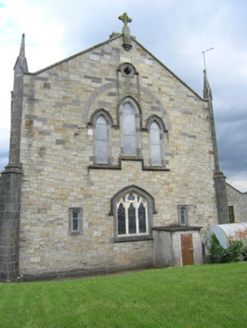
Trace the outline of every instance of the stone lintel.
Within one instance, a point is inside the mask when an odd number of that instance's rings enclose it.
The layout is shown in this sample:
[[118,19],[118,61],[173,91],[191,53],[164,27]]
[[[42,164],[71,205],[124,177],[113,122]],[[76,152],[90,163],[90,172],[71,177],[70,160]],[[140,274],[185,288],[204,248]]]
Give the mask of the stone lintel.
[[179,231],[189,231],[196,230],[194,231],[199,231],[203,228],[200,226],[163,226],[161,227],[153,227],[152,230],[163,231],[168,231],[172,232]]

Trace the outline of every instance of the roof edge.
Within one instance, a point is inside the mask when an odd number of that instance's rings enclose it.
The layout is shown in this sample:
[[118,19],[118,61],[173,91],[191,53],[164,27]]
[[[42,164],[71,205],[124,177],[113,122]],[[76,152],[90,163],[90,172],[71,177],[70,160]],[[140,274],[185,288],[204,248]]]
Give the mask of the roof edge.
[[209,100],[203,98],[189,86],[182,80],[172,71],[165,65],[156,57],[148,50],[139,42],[134,38],[132,37],[130,38],[134,41],[141,47],[151,56],[162,66],[167,70],[177,79],[187,88],[193,93],[201,100],[205,102],[208,102]]
[[246,192],[242,192],[231,185],[230,183],[226,181],[226,184],[233,189],[241,194],[246,195],[247,194],[247,190]]
[[86,53],[101,46],[119,38],[124,35],[122,33],[116,36],[106,40],[96,45],[79,52],[62,60],[54,63],[54,64],[48,66],[42,69],[35,72],[25,72],[26,75],[36,75],[41,73],[54,67],[72,59],[76,57]]
[[[54,67],[72,59],[78,56],[86,53],[101,46],[119,38],[123,36],[123,32],[121,34],[106,40],[94,46],[93,46],[75,54],[55,63],[35,72],[26,72],[23,74],[28,75],[36,75],[44,72]],[[203,98],[182,80],[171,70],[165,65],[156,57],[139,42],[137,41],[135,37],[131,36],[131,39],[135,42],[142,48],[152,57],[162,66],[169,72],[187,88],[197,97],[201,100],[205,102],[208,102],[209,100]]]

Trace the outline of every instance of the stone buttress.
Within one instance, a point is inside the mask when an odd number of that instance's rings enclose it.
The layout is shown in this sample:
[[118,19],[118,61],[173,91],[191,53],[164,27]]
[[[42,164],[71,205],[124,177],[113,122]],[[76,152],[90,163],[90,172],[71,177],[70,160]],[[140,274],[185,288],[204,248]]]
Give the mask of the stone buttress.
[[18,278],[19,258],[19,240],[20,218],[20,202],[22,175],[22,166],[20,162],[20,135],[22,111],[23,89],[23,74],[28,71],[27,62],[25,56],[25,37],[23,33],[19,56],[17,58],[14,69],[14,86],[11,99],[11,128],[10,139],[9,162],[2,173],[0,220],[0,281],[14,281]]

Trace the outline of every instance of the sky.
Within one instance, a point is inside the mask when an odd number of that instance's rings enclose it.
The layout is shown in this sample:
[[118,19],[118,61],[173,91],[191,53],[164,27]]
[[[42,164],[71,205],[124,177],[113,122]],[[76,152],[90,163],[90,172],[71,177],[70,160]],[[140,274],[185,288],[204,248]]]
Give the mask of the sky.
[[26,55],[29,71],[34,72],[106,40],[113,31],[121,32],[123,24],[117,17],[126,11],[133,21],[129,24],[131,35],[136,37],[139,42],[201,96],[203,88],[203,74],[204,64],[202,52],[209,49],[214,49],[205,53],[207,72],[210,85],[213,93],[215,121],[220,162],[220,167],[226,176],[229,183],[242,192],[247,192],[247,98],[245,93],[247,89],[247,0],[210,0],[204,1],[190,0],[71,0],[0,0],[0,93],[1,97],[0,116],[0,172],[8,162],[8,155],[10,127],[10,93],[13,88],[13,69],[19,50],[22,33],[25,33],[26,47]]

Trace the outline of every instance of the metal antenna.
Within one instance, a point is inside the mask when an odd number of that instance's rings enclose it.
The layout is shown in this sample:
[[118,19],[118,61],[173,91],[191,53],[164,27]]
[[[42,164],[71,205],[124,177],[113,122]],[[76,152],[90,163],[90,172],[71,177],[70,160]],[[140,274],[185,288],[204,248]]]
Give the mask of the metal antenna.
[[205,56],[205,52],[207,52],[214,49],[213,47],[209,49],[202,52],[203,54],[204,64],[204,68],[206,71],[206,63]]

